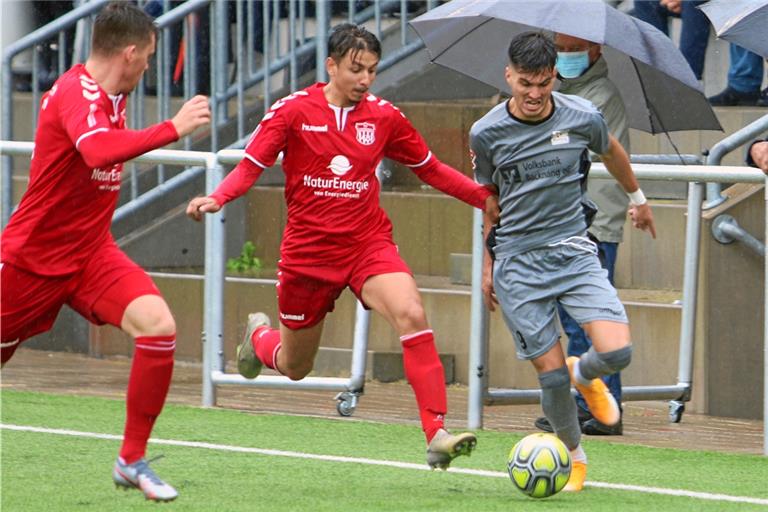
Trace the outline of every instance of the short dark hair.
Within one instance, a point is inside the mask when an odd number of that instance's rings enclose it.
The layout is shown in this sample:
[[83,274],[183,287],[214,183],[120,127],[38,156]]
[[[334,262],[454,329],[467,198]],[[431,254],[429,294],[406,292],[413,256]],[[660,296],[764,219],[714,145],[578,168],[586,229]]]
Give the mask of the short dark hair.
[[133,3],[128,1],[115,1],[110,3],[97,14],[93,27],[92,44],[91,49],[93,53],[104,55],[111,55],[130,45],[144,46],[150,43],[152,34],[157,36],[157,28],[152,18]]
[[377,37],[372,33],[362,26],[349,23],[343,23],[333,28],[328,41],[328,55],[336,61],[340,61],[348,52],[352,51],[353,55],[361,51],[368,51],[376,55],[378,59],[381,59],[381,45]]
[[516,70],[528,73],[546,71],[550,71],[555,67],[557,55],[557,51],[552,38],[541,32],[534,31],[530,31],[519,34],[511,40],[508,51],[509,62]]

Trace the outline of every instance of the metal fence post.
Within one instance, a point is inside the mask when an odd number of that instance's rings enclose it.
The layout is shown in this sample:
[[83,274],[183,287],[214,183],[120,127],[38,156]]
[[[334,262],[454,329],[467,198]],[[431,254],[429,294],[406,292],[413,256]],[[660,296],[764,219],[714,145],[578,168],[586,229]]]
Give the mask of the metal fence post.
[[474,209],[473,216],[472,261],[472,290],[469,347],[468,404],[468,420],[467,429],[480,429],[483,425],[482,417],[483,413],[483,398],[487,384],[487,353],[489,314],[483,302],[481,286],[484,250],[483,231],[483,213],[478,209]]
[[[225,213],[223,209],[220,213],[205,216],[205,272],[204,295],[203,369],[203,406],[207,407],[216,406],[216,390],[212,380],[212,371],[224,371],[223,344],[223,316],[225,237]],[[223,178],[223,169],[215,154],[211,154],[206,167],[206,194],[210,195],[216,188]]]

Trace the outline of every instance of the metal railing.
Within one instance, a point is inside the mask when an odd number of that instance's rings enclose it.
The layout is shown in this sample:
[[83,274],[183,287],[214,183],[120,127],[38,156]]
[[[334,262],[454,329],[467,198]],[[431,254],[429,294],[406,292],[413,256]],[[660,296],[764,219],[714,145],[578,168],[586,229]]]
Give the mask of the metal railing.
[[[288,0],[288,13],[281,13],[282,0],[265,0],[261,2],[216,0],[188,0],[170,11],[170,1],[164,0],[161,4],[165,12],[156,18],[159,33],[156,46],[156,56],[147,74],[138,85],[129,102],[129,127],[142,127],[153,120],[162,121],[171,117],[173,96],[178,95],[188,98],[199,92],[210,93],[213,122],[208,135],[210,151],[216,151],[244,138],[278,95],[285,95],[313,80],[325,81],[326,42],[330,24],[345,20],[335,11],[340,6],[346,6],[346,20],[368,26],[382,39],[386,27],[399,26],[401,47],[384,56],[377,70],[383,72],[400,60],[424,47],[418,36],[408,40],[407,19],[408,2],[401,0],[376,0],[362,10],[356,10],[357,1],[333,2],[329,0]],[[67,69],[65,32],[85,20],[85,34],[89,34],[93,15],[109,0],[93,0],[78,7],[68,14],[16,41],[4,51],[2,67],[2,140],[13,140],[13,61],[20,53],[58,37],[58,73],[62,73]],[[4,227],[12,210],[13,184],[11,159],[7,156],[3,162],[2,179],[4,184],[0,222]],[[36,124],[40,101],[37,54],[33,52],[32,79],[32,122]],[[162,164],[153,169],[154,175],[146,174],[149,185],[161,187],[175,177]],[[127,168],[131,199],[135,199],[141,194],[140,171],[133,162]],[[189,150],[196,144],[191,135],[183,141],[183,148]],[[400,11],[400,21],[389,19],[384,23],[385,15]],[[428,0],[423,6],[429,10],[436,5],[435,0]],[[156,98],[154,113],[150,112],[151,95]],[[310,16],[309,7],[315,8],[314,16]],[[231,40],[234,48],[228,52]],[[203,76],[208,65],[208,76]],[[208,37],[208,46],[202,39]],[[152,94],[146,91],[153,86]],[[154,78],[155,85],[148,84]],[[202,51],[207,46],[212,50]]]
[[[250,380],[238,375],[225,374],[223,344],[223,294],[225,262],[224,230],[226,206],[219,214],[205,216],[205,266],[203,356],[203,406],[216,405],[216,385],[243,385],[270,387],[339,390],[337,410],[344,415],[354,410],[363,385],[368,339],[369,313],[358,304],[354,333],[351,375],[349,379],[317,377],[294,382],[285,377],[264,376]],[[742,167],[687,166],[635,164],[633,168],[638,178],[689,182],[683,293],[683,312],[681,324],[678,379],[675,385],[626,387],[622,390],[627,398],[637,400],[672,398],[681,405],[690,398],[691,391],[701,225],[701,217],[705,183],[766,183],[767,178],[757,169]],[[473,253],[469,367],[468,428],[482,428],[483,404],[516,403],[538,402],[540,390],[488,389],[488,312],[483,303],[480,285],[482,274],[482,213],[475,209],[473,220]],[[211,193],[224,177],[222,165],[239,162],[244,156],[243,150],[223,150],[216,153],[164,150],[155,150],[136,158],[138,162],[181,165],[203,165],[206,169],[206,193]],[[768,455],[768,335],[768,300],[765,304],[764,353],[764,454]],[[0,155],[29,156],[34,145],[29,142],[0,141]],[[594,164],[591,173],[598,178],[610,177],[603,164]],[[765,191],[766,225],[766,240],[768,240],[768,186]],[[765,288],[768,289],[768,259],[766,259]]]

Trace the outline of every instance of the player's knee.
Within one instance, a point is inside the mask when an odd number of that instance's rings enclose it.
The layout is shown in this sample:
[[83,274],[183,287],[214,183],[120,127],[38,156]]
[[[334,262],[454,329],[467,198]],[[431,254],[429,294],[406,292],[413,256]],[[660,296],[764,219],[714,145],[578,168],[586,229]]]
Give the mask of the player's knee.
[[628,345],[619,349],[607,352],[598,353],[598,356],[601,360],[611,371],[611,373],[616,373],[627,367],[631,363],[632,349],[632,345],[628,343]]
[[167,311],[154,311],[143,316],[138,326],[144,336],[167,336],[175,334],[176,330],[175,320],[170,312],[166,310]]
[[395,318],[398,332],[405,333],[420,331],[428,328],[425,312],[423,306],[419,300],[411,300],[403,303],[396,313]]

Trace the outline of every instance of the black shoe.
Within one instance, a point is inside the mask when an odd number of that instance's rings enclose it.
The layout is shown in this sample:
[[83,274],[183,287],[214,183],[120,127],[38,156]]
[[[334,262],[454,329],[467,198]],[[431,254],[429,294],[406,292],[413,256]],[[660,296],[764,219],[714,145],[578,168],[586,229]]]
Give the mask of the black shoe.
[[768,107],[768,88],[767,88],[763,90],[762,91],[756,103],[756,106],[761,107]]
[[755,106],[760,96],[760,91],[746,92],[740,92],[728,86],[727,88],[720,93],[714,96],[708,98],[708,100],[712,106]]
[[[548,419],[544,416],[537,418],[534,422],[535,427],[541,430],[546,432],[553,433],[554,431]],[[587,422],[593,419],[592,415],[587,411],[580,408],[577,408],[578,412],[578,419],[580,427],[583,431],[583,425]]]
[[609,426],[603,424],[592,418],[581,425],[582,433],[586,435],[595,435],[599,436],[604,435],[623,435],[623,426],[621,418],[615,425]]

